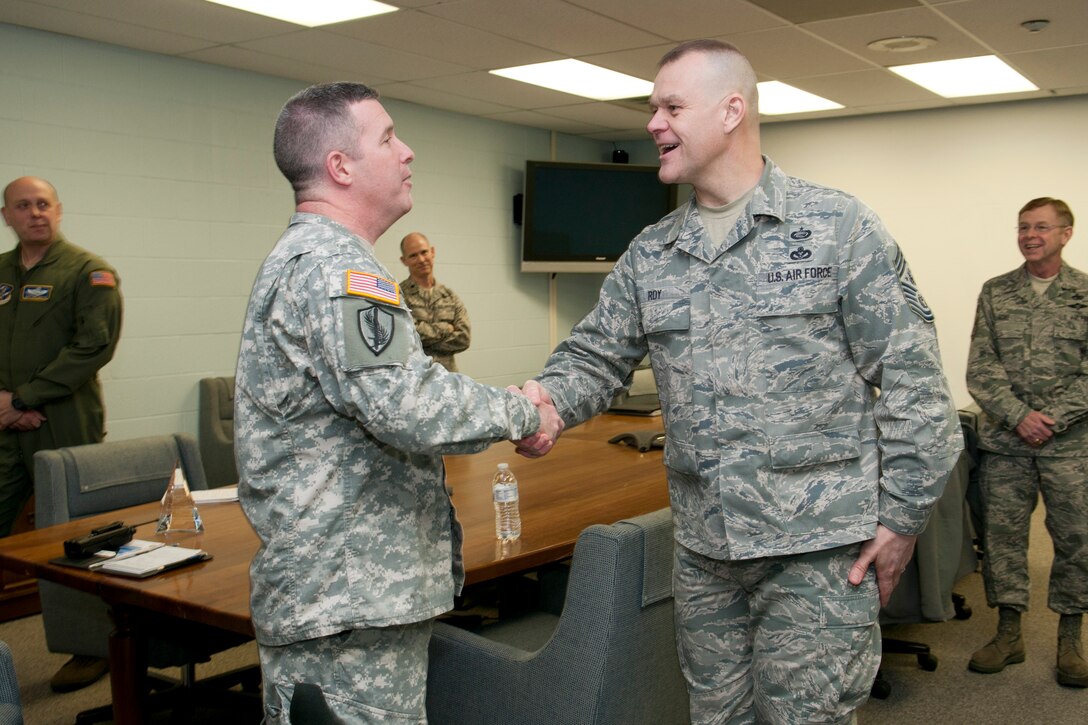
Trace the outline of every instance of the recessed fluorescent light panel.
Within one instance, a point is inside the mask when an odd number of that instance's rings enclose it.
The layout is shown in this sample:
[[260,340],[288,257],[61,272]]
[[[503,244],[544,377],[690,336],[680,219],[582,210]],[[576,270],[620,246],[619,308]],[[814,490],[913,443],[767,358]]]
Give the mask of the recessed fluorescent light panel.
[[891,71],[943,97],[949,98],[1035,91],[1039,88],[994,55],[889,67]]
[[398,8],[373,0],[307,0],[303,3],[296,0],[206,0],[211,2],[309,27],[316,27],[396,11]]
[[602,101],[649,96],[653,88],[652,82],[647,81],[573,59],[561,60],[493,70],[489,73],[562,92]]
[[757,84],[759,99],[758,108],[760,115],[777,115],[839,109],[845,106],[778,81],[770,81]]

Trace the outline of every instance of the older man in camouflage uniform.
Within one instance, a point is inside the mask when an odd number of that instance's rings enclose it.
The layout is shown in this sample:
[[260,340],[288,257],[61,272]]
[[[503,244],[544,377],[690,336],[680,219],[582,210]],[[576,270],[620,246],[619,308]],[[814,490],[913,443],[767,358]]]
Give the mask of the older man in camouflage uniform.
[[295,684],[318,684],[333,712],[347,723],[423,723],[427,652],[432,618],[450,607],[463,579],[458,525],[444,483],[443,454],[476,452],[495,441],[533,436],[528,453],[545,451],[561,425],[553,407],[534,405],[519,395],[478,384],[433,364],[423,353],[397,285],[373,253],[373,242],[411,208],[411,151],[398,137],[374,90],[360,84],[338,83],[306,89],[287,102],[276,125],[276,163],[295,189],[297,213],[260,270],[251,295],[238,360],[235,429],[242,506],[262,543],[251,564],[251,605],[262,668],[266,723],[286,723]]
[[402,281],[401,286],[405,300],[412,312],[416,331],[420,338],[425,353],[433,357],[436,362],[452,372],[457,371],[454,355],[468,349],[471,337],[471,327],[466,308],[458,296],[450,288],[437,282],[433,272],[435,250],[426,236],[418,232],[411,232],[400,241],[401,261],[409,269],[410,277]]
[[552,356],[538,381],[525,384],[530,397],[553,400],[569,426],[604,409],[648,351],[658,386],[667,436],[664,456],[676,532],[674,587],[679,654],[695,723],[844,723],[867,697],[880,659],[878,609],[892,591],[962,446],[957,419],[939,361],[932,315],[919,294],[896,245],[873,212],[851,196],[788,176],[760,153],[755,75],[747,60],[732,46],[714,41],[692,41],[663,57],[650,100],[653,114],[648,127],[660,150],[662,181],[691,183],[696,191],[689,202],[637,236],[603,284],[599,303]]
[[1055,548],[1049,586],[1048,607],[1060,614],[1056,676],[1061,685],[1088,687],[1088,670],[1081,646],[1081,622],[1088,600],[1088,328],[1088,276],[1062,262],[1062,250],[1072,237],[1074,219],[1066,202],[1044,196],[1028,202],[1019,213],[1018,244],[1026,264],[985,283],[979,297],[967,375],[968,389],[984,412],[979,421],[980,477],[984,509],[984,578],[988,604],[999,609],[998,635],[973,655],[968,667],[976,672],[993,673],[1026,659],[1019,618],[1030,602],[1027,557],[1030,522],[1040,491],[1046,506],[1046,524]]

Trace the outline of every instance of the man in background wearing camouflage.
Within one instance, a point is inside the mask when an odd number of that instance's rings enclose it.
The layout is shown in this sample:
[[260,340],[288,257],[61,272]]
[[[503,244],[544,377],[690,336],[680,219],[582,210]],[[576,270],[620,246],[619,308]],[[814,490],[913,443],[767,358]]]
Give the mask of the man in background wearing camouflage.
[[235,433],[242,505],[262,543],[251,564],[251,609],[261,662],[266,723],[286,723],[296,684],[318,685],[333,713],[346,722],[423,723],[427,652],[433,616],[450,609],[463,579],[459,530],[444,483],[443,454],[477,452],[495,441],[535,436],[528,453],[545,452],[562,426],[553,407],[535,406],[520,395],[488,387],[434,365],[423,353],[396,283],[374,254],[373,243],[411,207],[411,149],[395,135],[392,121],[372,89],[353,82],[307,88],[288,101],[278,119],[274,142],[275,161],[296,192],[296,214],[258,273],[247,310],[236,375]]
[[540,377],[524,386],[529,398],[553,401],[568,426],[605,409],[647,351],[651,357],[667,433],[664,456],[677,542],[673,583],[680,662],[688,684],[692,723],[846,723],[867,697],[880,660],[879,607],[891,594],[961,449],[958,421],[940,365],[932,315],[919,294],[898,248],[872,211],[844,193],[789,177],[760,152],[755,71],[735,47],[715,41],[691,41],[664,55],[655,81],[648,127],[659,149],[663,183],[691,183],[695,191],[689,202],[637,236],[603,284],[599,303],[556,350]]
[[984,507],[983,570],[988,605],[1000,611],[996,638],[973,655],[968,668],[990,674],[1026,659],[1019,619],[1030,603],[1027,552],[1031,516],[1041,491],[1046,508],[1045,522],[1055,549],[1049,584],[1048,606],[1060,615],[1057,658],[1057,681],[1065,686],[1088,687],[1088,670],[1081,647],[1081,617],[1088,603],[1088,333],[1088,275],[1062,262],[1062,250],[1072,237],[1074,217],[1066,202],[1044,196],[1028,202],[1019,212],[1018,243],[1025,265],[985,282],[979,297],[967,373],[968,389],[984,413],[979,420],[980,480]]
[[425,353],[433,357],[435,362],[452,372],[457,371],[454,355],[468,349],[470,342],[471,330],[467,310],[457,295],[449,288],[436,282],[433,271],[435,249],[422,233],[414,232],[405,236],[400,243],[401,255],[400,260],[409,270],[410,276],[400,284],[406,303],[412,312],[416,331],[420,338]]

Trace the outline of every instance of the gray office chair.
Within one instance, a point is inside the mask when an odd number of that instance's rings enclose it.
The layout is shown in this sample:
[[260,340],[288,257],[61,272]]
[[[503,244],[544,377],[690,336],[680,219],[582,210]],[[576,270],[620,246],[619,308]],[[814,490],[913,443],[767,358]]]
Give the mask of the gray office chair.
[[24,721],[18,683],[14,667],[13,655],[8,645],[0,640],[0,725],[22,725]]
[[674,633],[671,582],[673,548],[671,510],[665,509],[609,526],[593,525],[580,534],[573,557],[565,601],[559,616],[539,612],[473,633],[437,621],[431,642],[427,695],[428,721],[433,725],[491,725],[508,721],[526,725],[627,725],[631,723],[684,724],[689,722],[687,693],[678,662]]
[[[201,458],[195,440],[187,434],[174,434],[40,451],[34,455],[36,526],[44,527],[161,499],[176,465],[180,465],[193,491],[207,489]],[[51,652],[107,658],[108,636],[113,627],[104,601],[94,595],[42,580],[39,585],[47,647]],[[157,628],[148,646],[148,664],[154,668],[182,667],[181,687],[192,697],[195,686],[195,662],[207,661],[213,653],[244,643],[245,637],[181,620],[172,620]],[[213,684],[228,687],[241,681],[255,688],[259,681],[259,671],[245,670],[218,677]],[[106,708],[80,714],[79,723],[112,717]],[[125,521],[130,525],[144,522]]]
[[234,414],[235,380],[233,376],[204,378],[199,381],[199,394],[198,427],[200,451],[209,488],[235,484],[239,481],[234,455],[234,439],[233,430]]

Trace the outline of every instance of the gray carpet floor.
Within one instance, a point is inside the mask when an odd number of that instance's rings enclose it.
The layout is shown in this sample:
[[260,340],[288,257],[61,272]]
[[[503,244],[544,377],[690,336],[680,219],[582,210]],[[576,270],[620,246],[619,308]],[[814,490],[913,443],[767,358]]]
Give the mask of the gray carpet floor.
[[[966,620],[886,627],[884,635],[928,643],[939,661],[936,671],[923,671],[913,655],[887,654],[881,669],[892,690],[887,700],[871,699],[858,713],[859,725],[897,725],[915,723],[1019,725],[1023,724],[1088,725],[1088,689],[1061,688],[1054,680],[1057,616],[1046,608],[1046,586],[1053,549],[1043,526],[1041,506],[1033,518],[1031,549],[1032,609],[1023,618],[1028,660],[991,676],[969,672],[966,666],[972,652],[990,639],[996,627],[996,612],[986,607],[980,574],[967,575],[957,586],[974,613]],[[0,638],[12,646],[27,725],[71,725],[80,711],[110,702],[109,676],[85,690],[64,694],[51,693],[47,680],[68,658],[46,651],[40,615],[0,624]],[[210,663],[198,665],[198,678],[257,663],[256,647],[251,643],[215,656]],[[210,714],[196,720],[213,724],[218,719]],[[234,717],[231,725],[246,725]],[[178,670],[163,673],[177,678]]]

